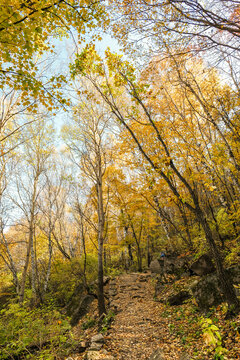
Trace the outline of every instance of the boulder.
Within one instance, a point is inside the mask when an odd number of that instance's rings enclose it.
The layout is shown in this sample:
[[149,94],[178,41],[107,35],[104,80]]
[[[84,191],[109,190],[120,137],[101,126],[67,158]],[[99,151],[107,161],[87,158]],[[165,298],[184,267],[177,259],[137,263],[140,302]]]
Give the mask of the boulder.
[[218,281],[216,274],[212,274],[203,278],[199,281],[194,283],[191,287],[191,291],[196,300],[197,303],[201,310],[206,311],[208,311],[211,307],[219,305],[224,299],[223,298]]
[[75,326],[82,317],[88,312],[89,308],[89,307],[95,298],[93,295],[85,295],[81,300],[78,307],[77,307],[72,316],[71,323],[72,326]]
[[227,269],[227,271],[234,284],[240,284],[240,266],[234,266],[232,267]]
[[157,259],[156,259],[152,261],[151,261],[150,265],[150,269],[151,273],[156,274],[161,274],[161,270],[160,265]]
[[190,298],[191,296],[191,295],[188,291],[182,290],[180,292],[170,296],[166,299],[166,302],[170,304],[169,305],[173,306],[176,305],[182,305],[184,301]]
[[[190,287],[190,291],[195,298],[197,303],[201,310],[208,311],[212,306],[216,306],[223,302],[224,300],[219,283],[217,277],[216,273],[210,274],[202,278],[198,281],[193,282]],[[226,269],[230,279],[232,280],[233,284],[240,284],[240,266],[237,266]]]
[[82,298],[86,295],[86,291],[83,284],[81,283],[75,287],[74,291],[67,304],[65,309],[68,316],[72,316],[73,314],[79,306],[79,304]]
[[204,254],[190,266],[189,270],[195,274],[201,276],[209,274],[214,272],[215,270],[214,264],[213,263],[210,257],[206,254]]
[[[186,271],[188,267],[187,264],[191,261],[191,257],[183,255],[184,256],[178,256],[178,254],[167,254],[164,259],[164,273],[169,274],[181,275],[184,271]],[[150,264],[150,268],[151,272],[157,274],[161,274],[160,266],[158,262],[158,260],[153,260]]]
[[148,360],[164,360],[164,355],[162,351],[163,350],[158,349],[153,352]]

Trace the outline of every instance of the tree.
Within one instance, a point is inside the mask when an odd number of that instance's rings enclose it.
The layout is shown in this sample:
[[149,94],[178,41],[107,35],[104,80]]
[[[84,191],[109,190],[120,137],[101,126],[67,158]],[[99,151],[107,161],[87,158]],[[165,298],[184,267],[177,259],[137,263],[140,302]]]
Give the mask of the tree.
[[105,110],[103,104],[97,99],[93,97],[93,100],[87,99],[87,102],[83,97],[80,104],[76,108],[73,120],[73,127],[64,127],[65,136],[68,147],[72,155],[74,162],[79,168],[84,177],[86,177],[94,187],[96,192],[97,227],[96,228],[98,248],[98,300],[99,316],[106,312],[105,307],[103,284],[103,247],[105,236],[105,227],[107,200],[103,190],[104,181],[104,177],[107,165],[111,159],[108,152],[107,139],[107,135],[109,123],[109,115]]
[[51,154],[50,158],[49,158],[47,171],[44,172],[44,187],[38,202],[39,212],[37,221],[37,225],[47,238],[48,246],[48,257],[46,271],[42,286],[41,297],[43,298],[47,290],[50,278],[53,259],[53,252],[54,244],[58,248],[65,258],[70,259],[74,252],[71,246],[68,252],[62,239],[62,237],[67,238],[69,234],[61,234],[61,227],[67,221],[64,217],[66,211],[67,195],[69,192],[69,182],[66,174],[66,170],[63,165],[60,157],[55,154]]
[[[178,133],[183,129],[188,129],[196,135],[199,131],[198,122],[192,121],[193,126],[188,127],[184,117],[178,116],[175,122],[174,114],[180,112],[182,100],[188,102],[192,95],[197,100],[193,108],[191,100],[190,103],[191,110],[187,119],[191,119],[191,111],[197,115],[201,109],[204,119],[206,115],[206,108],[199,97],[196,98],[195,93],[190,89],[189,93],[184,92],[178,107],[178,93],[176,92],[177,105],[172,101],[174,112],[169,114],[167,106],[169,97],[161,90],[165,83],[159,84],[161,88],[157,95],[150,86],[150,75],[147,82],[139,79],[131,64],[127,61],[122,60],[120,56],[107,52],[107,69],[93,48],[86,48],[77,58],[73,70],[73,74],[81,74],[92,83],[116,118],[129,133],[142,157],[150,166],[166,183],[173,198],[178,200],[180,204],[197,218],[201,225],[216,265],[217,272],[222,291],[229,305],[229,310],[239,311],[239,303],[234,289],[224,269],[222,259],[211,229],[200,195],[196,181],[199,171],[192,158],[188,156],[187,140],[185,140],[184,132]],[[178,76],[173,79],[175,59],[171,64],[170,78],[175,86],[174,91],[178,88]],[[155,142],[150,145],[142,135],[142,128]],[[157,99],[159,105],[156,112],[152,104]],[[183,64],[183,70],[185,63],[180,57],[178,64]],[[166,122],[169,126],[166,132]],[[178,67],[175,74],[179,73]],[[123,98],[125,103],[123,108]]]
[[[65,1],[61,0],[40,0],[36,2],[22,2],[17,0],[8,2],[5,0],[1,6],[0,19],[0,89],[5,84],[11,88],[24,90],[23,99],[30,96],[37,97],[44,102],[44,98],[49,96],[48,92],[49,82],[56,88],[60,86],[59,84],[63,79],[62,75],[54,77],[52,73],[47,80],[37,76],[39,67],[35,59],[49,51],[54,52],[54,44],[51,38],[60,38],[64,35],[69,35],[73,36],[72,31],[77,32],[78,41],[81,42],[85,36],[86,29],[93,29],[97,27],[104,18],[104,9],[101,2],[84,0],[80,2],[76,0]],[[48,100],[52,101],[52,95]]]
[[14,160],[14,156],[10,156],[8,153],[0,157],[1,170],[0,183],[0,249],[0,256],[3,261],[5,265],[10,271],[13,278],[13,282],[17,295],[19,295],[20,288],[19,275],[19,267],[13,255],[12,249],[19,243],[19,239],[16,240],[7,229],[10,225],[12,219],[10,214],[11,214],[13,207],[9,200],[7,195],[14,171],[16,164]]
[[[23,145],[24,154],[19,155],[18,173],[15,184],[16,186],[17,195],[11,196],[12,201],[20,211],[24,220],[23,225],[27,225],[27,231],[28,235],[25,261],[22,273],[19,300],[21,304],[24,299],[26,281],[29,265],[31,262],[31,283],[33,294],[33,301],[37,301],[37,294],[39,295],[37,280],[37,258],[36,251],[35,234],[37,214],[39,210],[38,204],[39,196],[43,189],[40,180],[48,166],[47,162],[50,155],[53,150],[51,138],[53,129],[50,127],[45,127],[44,120],[40,119],[39,121],[25,127],[23,137],[25,137]],[[21,173],[23,168],[25,169],[25,173]]]
[[117,176],[115,175],[120,172],[115,171],[113,178],[111,180],[110,187],[112,195],[111,196],[111,205],[117,214],[117,228],[122,230],[122,235],[121,244],[127,247],[128,251],[128,262],[131,266],[133,262],[133,250],[136,254],[137,262],[137,268],[140,273],[143,269],[143,257],[144,255],[143,250],[145,243],[144,241],[147,227],[150,234],[151,230],[149,223],[150,214],[149,209],[149,205],[143,197],[139,193],[139,188],[137,185],[137,178],[135,173],[134,181],[123,179],[123,175]]
[[128,1],[114,0],[110,2],[112,9],[112,23],[114,35],[120,39],[126,46],[128,42],[137,44],[138,50],[144,51],[144,47],[140,48],[138,44],[143,42],[148,48],[151,47],[159,53],[160,47],[163,51],[167,47],[179,53],[212,50],[222,51],[227,54],[238,56],[239,50],[240,26],[239,21],[240,1],[223,1],[213,0],[206,2],[195,0],[190,1],[186,0],[158,0],[150,2],[144,0]]

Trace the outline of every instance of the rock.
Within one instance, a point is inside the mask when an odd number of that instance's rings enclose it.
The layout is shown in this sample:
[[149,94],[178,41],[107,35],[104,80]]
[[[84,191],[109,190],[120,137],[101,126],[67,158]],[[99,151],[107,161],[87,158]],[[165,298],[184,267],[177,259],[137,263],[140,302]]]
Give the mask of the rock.
[[90,343],[87,341],[83,341],[81,342],[76,346],[74,348],[74,352],[82,353],[83,352],[90,346]]
[[91,343],[104,343],[104,338],[102,334],[101,333],[94,335],[91,339]]
[[150,269],[152,273],[157,274],[161,274],[161,270],[160,265],[157,259],[156,259],[152,261],[151,261],[150,265]]
[[97,360],[102,359],[102,357],[99,351],[88,351],[85,356],[84,359],[87,360]]
[[231,278],[234,284],[239,284],[240,282],[240,266],[234,266],[230,268],[229,268],[226,270],[227,272]]
[[92,350],[87,352],[84,358],[86,360],[115,360],[114,357],[107,353],[106,351],[102,350],[101,352],[99,351],[92,351]]
[[[205,276],[199,280],[200,281],[195,280],[190,287],[190,291],[195,298],[197,303],[201,310],[208,311],[211,307],[219,305],[224,300],[218,280],[216,273]],[[225,270],[234,284],[240,284],[240,266],[236,266]]]
[[88,312],[89,308],[89,307],[95,298],[95,297],[91,295],[87,295],[85,296],[84,296],[76,310],[74,312],[72,316],[71,323],[72,326],[75,326],[82,317]]
[[176,259],[173,259],[172,257],[170,258],[165,258],[165,264],[164,269],[166,273],[170,274],[174,274],[176,270],[177,266],[176,268]]
[[215,271],[215,268],[213,263],[210,257],[206,254],[203,255],[191,265],[189,269],[195,274],[201,276],[209,274]]
[[[184,256],[182,257],[178,257],[176,253],[172,255],[167,255],[164,259],[164,273],[173,274],[180,274],[184,272],[185,270],[186,264],[189,260],[191,258]],[[152,274],[161,274],[161,268],[159,263],[157,259],[154,259],[150,264],[150,269]]]
[[164,360],[164,355],[162,351],[163,350],[158,349],[154,351],[148,360]]
[[191,291],[196,300],[197,303],[201,310],[206,311],[208,311],[211,307],[219,305],[224,299],[223,298],[218,281],[216,274],[212,274],[203,278],[199,281],[194,283],[191,287]]
[[164,284],[158,279],[155,285],[155,293],[154,295],[155,297],[161,294],[161,293],[164,288]]
[[107,360],[115,360],[117,359],[113,359],[115,358],[109,354],[108,351],[107,352],[104,348],[102,351],[101,349],[101,354],[104,355],[104,358],[102,355],[102,358],[100,359]]
[[103,344],[99,342],[92,342],[90,346],[89,351],[97,351],[101,350],[101,349],[103,346]]
[[182,305],[184,301],[190,298],[191,296],[191,294],[187,291],[183,290],[178,293],[168,297],[166,301],[169,305],[173,306],[174,305]]

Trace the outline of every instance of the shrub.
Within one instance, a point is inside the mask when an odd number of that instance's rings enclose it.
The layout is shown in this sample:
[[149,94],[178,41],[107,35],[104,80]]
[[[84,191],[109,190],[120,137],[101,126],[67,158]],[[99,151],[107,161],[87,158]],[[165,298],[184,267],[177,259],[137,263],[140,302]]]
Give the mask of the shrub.
[[[45,297],[45,300],[54,299],[56,304],[63,307],[66,306],[74,294],[76,289],[79,285],[83,284],[83,259],[73,259],[70,261],[61,261],[59,260],[54,262],[50,279],[48,293]],[[90,284],[97,279],[97,258],[89,255],[87,257],[86,275],[88,284]]]
[[46,359],[50,360],[56,358],[56,354],[66,351],[67,346],[72,342],[70,330],[70,325],[68,319],[63,317],[58,310],[52,307],[39,308],[32,310],[25,306],[21,306],[18,304],[11,304],[0,312],[0,359],[6,359],[12,357],[16,357],[21,355],[21,359]]

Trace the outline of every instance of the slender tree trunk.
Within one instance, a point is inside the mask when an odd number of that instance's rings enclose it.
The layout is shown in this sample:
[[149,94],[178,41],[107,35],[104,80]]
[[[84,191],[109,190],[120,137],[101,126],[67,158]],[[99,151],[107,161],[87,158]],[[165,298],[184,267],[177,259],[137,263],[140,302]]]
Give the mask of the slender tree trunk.
[[103,252],[104,230],[104,214],[103,201],[102,184],[102,180],[101,167],[99,164],[99,173],[100,175],[97,183],[97,187],[98,205],[97,203],[98,211],[98,308],[99,316],[100,316],[105,313],[106,313],[105,304],[104,294],[103,273]]
[[142,253],[140,245],[137,243],[137,254],[138,270],[140,272],[142,272]]
[[148,268],[149,268],[151,261],[150,249],[149,242],[149,237],[147,237],[147,264]]
[[2,243],[6,250],[8,261],[1,253],[0,255],[7,266],[11,272],[13,277],[13,281],[16,291],[16,292],[19,297],[20,287],[20,286],[18,278],[17,269],[14,263],[8,244],[7,240],[5,237],[3,230],[1,235],[2,239]]
[[83,273],[84,285],[87,290],[88,291],[89,291],[89,287],[88,287],[86,274],[87,262],[87,255],[86,250],[85,237],[83,225],[83,219],[81,219],[81,241],[83,253],[84,258],[83,263]]
[[31,283],[33,295],[33,302],[37,301],[36,300],[36,267],[35,256],[34,239],[34,234],[33,221],[31,221],[30,235],[31,239],[30,238],[31,246],[31,252],[30,250],[31,258]]
[[29,233],[29,235],[28,244],[26,258],[23,270],[21,284],[20,292],[19,297],[19,303],[22,304],[24,300],[25,288],[26,280],[27,276],[27,272],[30,260],[31,244],[31,237]]
[[50,277],[51,270],[52,258],[52,238],[51,236],[52,232],[51,225],[49,225],[48,243],[49,255],[48,265],[47,270],[46,276],[43,289],[43,294],[45,294],[47,290]]
[[188,221],[185,211],[185,209],[181,207],[181,204],[177,204],[179,210],[184,224],[187,236],[187,241],[186,241],[190,250],[192,251],[194,247],[193,246],[193,245],[190,233]]
[[128,244],[128,251],[129,261],[130,267],[133,263],[133,257],[131,244]]
[[32,275],[32,287],[33,291],[34,299],[36,299],[36,274],[35,261],[35,257],[34,240],[33,242],[34,234],[34,222],[35,210],[36,200],[37,188],[38,178],[39,174],[38,173],[34,179],[33,191],[31,199],[30,217],[29,222],[29,232],[28,245],[27,250],[26,259],[22,275],[21,287],[19,299],[20,304],[22,304],[24,300],[24,297],[26,281],[27,273],[29,265],[30,259],[31,257]]

